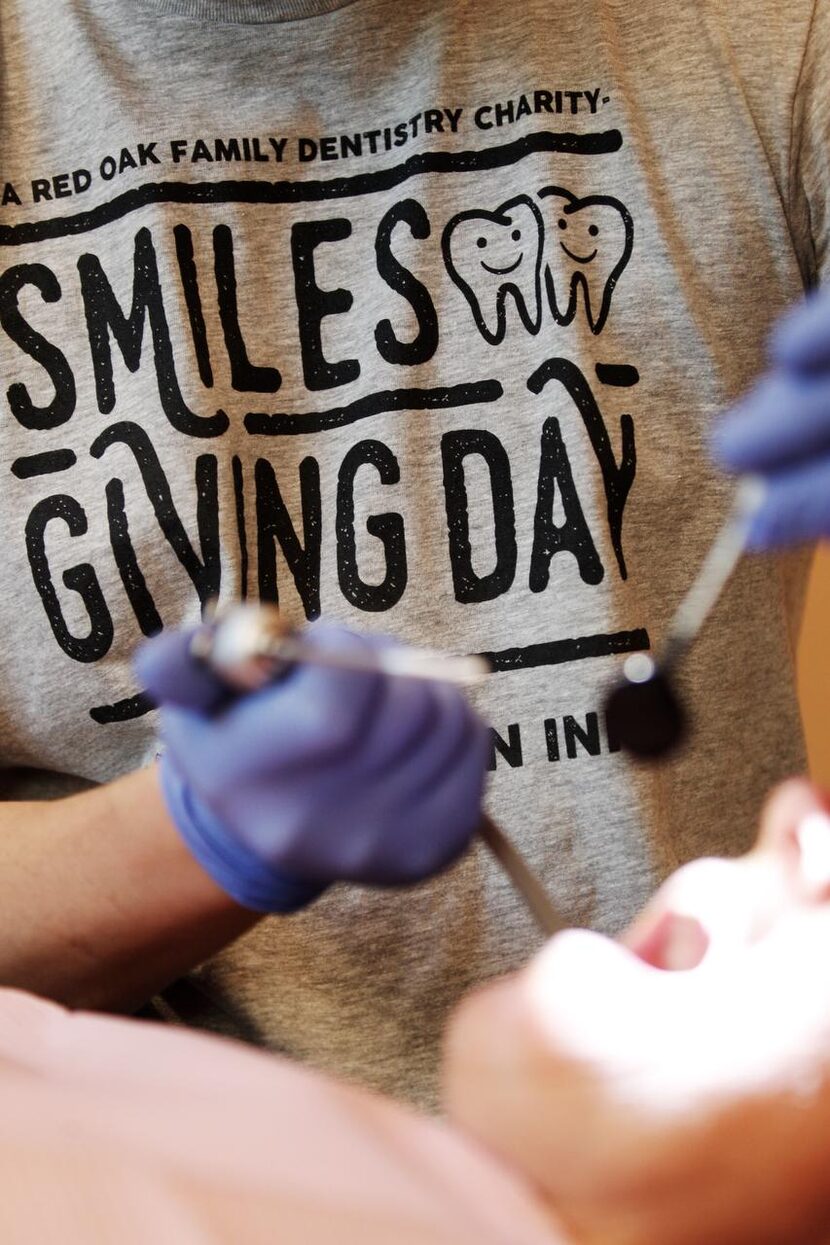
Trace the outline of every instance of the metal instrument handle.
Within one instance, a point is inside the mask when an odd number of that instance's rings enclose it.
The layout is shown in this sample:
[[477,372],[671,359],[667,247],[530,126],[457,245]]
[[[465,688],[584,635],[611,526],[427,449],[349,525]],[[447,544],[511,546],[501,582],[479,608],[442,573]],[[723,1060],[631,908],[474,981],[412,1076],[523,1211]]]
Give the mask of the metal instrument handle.
[[565,928],[565,922],[555,908],[539,880],[531,870],[519,851],[490,817],[485,814],[479,828],[480,837],[508,876],[528,907],[544,935],[550,937]]

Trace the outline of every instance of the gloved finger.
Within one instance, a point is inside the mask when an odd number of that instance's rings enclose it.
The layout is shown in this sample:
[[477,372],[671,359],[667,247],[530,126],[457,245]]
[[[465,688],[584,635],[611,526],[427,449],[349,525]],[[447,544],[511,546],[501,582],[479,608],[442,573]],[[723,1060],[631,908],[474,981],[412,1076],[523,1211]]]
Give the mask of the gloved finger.
[[[394,807],[397,817],[419,807],[432,786],[443,779],[469,747],[469,741],[476,729],[472,710],[459,690],[445,685],[390,677],[384,679],[372,717],[358,747],[337,757],[316,775],[318,800],[322,801],[332,792],[341,794],[350,789],[360,790],[371,784],[375,809]],[[408,705],[417,706],[418,719],[408,719]]]
[[467,849],[481,822],[486,773],[487,756],[486,737],[476,731],[470,735],[457,755],[451,760],[442,776],[434,782],[419,810],[417,835],[406,853],[406,875],[401,881],[415,881],[434,874],[448,867]]
[[414,880],[444,867],[466,847],[480,824],[489,750],[487,729],[470,706],[453,704],[451,726],[446,711],[442,712],[443,727],[439,739],[433,739],[412,757],[408,765],[397,768],[390,781],[394,781],[394,798],[407,813],[401,833],[406,835],[405,845],[391,837],[385,845],[380,859],[381,871],[389,877],[395,870],[401,881]]
[[779,375],[768,376],[721,420],[714,431],[712,445],[715,459],[729,470],[740,472],[761,472],[782,467],[818,453],[830,452],[830,374],[812,378],[796,378]]
[[758,511],[753,517],[747,541],[748,548],[758,551],[783,546],[814,541],[830,535],[830,460],[819,460],[765,477],[766,493]]
[[187,629],[165,630],[141,645],[134,655],[133,665],[140,683],[158,705],[171,704],[208,714],[212,712],[228,699],[228,689],[210,670],[207,665],[191,652],[192,641],[199,628],[192,627]]
[[190,785],[201,794],[207,796],[214,788],[218,790],[226,781],[232,765],[232,752],[235,756],[236,749],[229,748],[229,741],[222,731],[217,729],[217,722],[222,720],[199,711],[169,703],[163,706],[160,730],[160,739],[165,751],[175,761],[175,766]]
[[[314,825],[308,824],[308,777],[286,773],[280,796],[293,835],[280,843],[284,865],[312,877],[320,861],[336,859],[339,878],[372,883],[395,883],[427,873],[460,850],[477,816],[469,810],[468,737],[475,728],[486,735],[483,726],[473,727],[471,714],[458,691],[452,701],[452,713],[458,720],[451,725],[433,686],[422,684],[417,697],[424,713],[418,728],[410,735],[406,729],[397,735],[397,756],[386,750],[383,708],[374,714],[370,728],[355,752],[319,769],[314,776]],[[431,804],[443,783],[457,797],[450,814],[437,822]],[[479,802],[488,751],[480,746],[474,766],[480,777],[474,808]],[[409,681],[389,679],[384,682],[385,694],[408,691]],[[422,853],[418,840],[423,826],[429,827],[430,838]],[[424,766],[424,756],[438,757],[438,766]],[[408,863],[412,851],[417,862],[413,871]]]
[[830,366],[830,293],[824,291],[812,294],[778,322],[771,337],[770,353],[774,363],[786,369],[804,374],[813,374]]
[[[171,712],[164,721],[164,733],[170,747],[199,756],[200,769],[213,769],[219,780],[232,762],[235,779],[266,770],[275,775],[289,768],[293,773],[354,754],[373,716],[383,677],[371,671],[341,669],[306,661],[293,667],[288,675],[234,701],[225,712],[211,722],[200,725]],[[322,650],[338,654],[365,654],[371,647],[365,638],[342,627],[329,624],[314,629],[314,644]],[[205,791],[213,781],[212,774],[189,777]]]
[[[441,729],[440,708],[433,684],[428,681],[391,676],[383,680],[359,758],[346,758],[343,764],[356,764],[362,779],[371,780],[379,773],[395,767],[409,754],[419,749],[426,739]],[[335,781],[343,781],[338,774]]]
[[452,773],[459,760],[475,744],[478,728],[474,712],[458,689],[436,682],[430,690],[436,707],[436,727],[396,767],[392,776],[401,801],[421,802],[426,792],[443,781],[446,774]]

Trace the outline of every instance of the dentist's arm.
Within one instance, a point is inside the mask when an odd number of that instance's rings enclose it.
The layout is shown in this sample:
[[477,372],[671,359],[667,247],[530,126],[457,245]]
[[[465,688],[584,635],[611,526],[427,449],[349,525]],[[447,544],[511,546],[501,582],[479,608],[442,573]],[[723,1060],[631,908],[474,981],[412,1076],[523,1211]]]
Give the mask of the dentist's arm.
[[185,846],[165,807],[155,766],[84,794],[57,801],[0,804],[0,982],[77,1007],[130,1011],[199,962],[209,957],[253,924],[259,915],[239,906],[208,876]]
[[[78,1007],[131,1009],[244,931],[265,912],[287,915],[313,901],[335,880],[387,886],[416,882],[445,868],[465,850],[479,822],[487,754],[486,729],[461,692],[446,685],[316,666],[300,667],[257,693],[211,705],[205,672],[192,660],[184,632],[159,636],[140,656],[140,676],[160,705],[165,753],[155,767],[89,793],[56,802],[0,805],[0,984],[18,986]],[[318,628],[313,642],[340,651],[376,644],[342,628]]]

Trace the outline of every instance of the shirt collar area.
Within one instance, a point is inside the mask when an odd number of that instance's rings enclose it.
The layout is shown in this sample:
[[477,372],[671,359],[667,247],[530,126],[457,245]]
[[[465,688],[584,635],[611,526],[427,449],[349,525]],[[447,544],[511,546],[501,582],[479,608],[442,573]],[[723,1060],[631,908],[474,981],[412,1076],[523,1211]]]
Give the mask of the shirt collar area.
[[144,4],[160,15],[187,18],[215,24],[243,25],[287,22],[322,16],[356,2],[353,0],[143,0]]

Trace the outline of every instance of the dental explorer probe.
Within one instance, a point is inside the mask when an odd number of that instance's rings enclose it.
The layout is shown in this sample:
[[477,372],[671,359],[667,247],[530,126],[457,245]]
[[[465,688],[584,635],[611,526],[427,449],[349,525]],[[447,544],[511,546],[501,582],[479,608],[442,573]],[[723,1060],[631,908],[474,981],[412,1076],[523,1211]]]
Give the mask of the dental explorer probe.
[[443,681],[460,685],[471,685],[483,680],[491,669],[485,659],[477,656],[456,656],[402,645],[340,653],[328,651],[308,642],[302,633],[289,625],[275,606],[243,603],[217,609],[206,623],[195,635],[191,644],[191,654],[209,665],[212,671],[230,688],[240,691],[256,690],[295,663],[308,663],[359,671],[378,672],[400,677]]
[[656,659],[645,653],[633,654],[624,663],[622,678],[607,697],[605,708],[609,732],[628,751],[639,758],[657,759],[673,750],[685,737],[687,721],[680,697],[673,683],[674,674],[702,630],[745,550],[753,518],[760,507],[764,494],[764,482],[755,476],[746,476],[736,486],[732,507],[712,544],[691,587],[683,598],[670,623],[661,653]]
[[[283,674],[292,663],[306,662],[364,671],[376,671],[402,677],[448,681],[459,685],[480,682],[490,670],[483,657],[455,657],[437,651],[394,646],[346,654],[328,653],[309,643],[284,620],[276,606],[244,603],[213,610],[211,617],[194,636],[190,647],[191,655],[208,666],[223,684],[239,692],[255,691]],[[547,938],[565,927],[542,885],[511,841],[491,819],[484,814],[478,834],[506,874]]]

